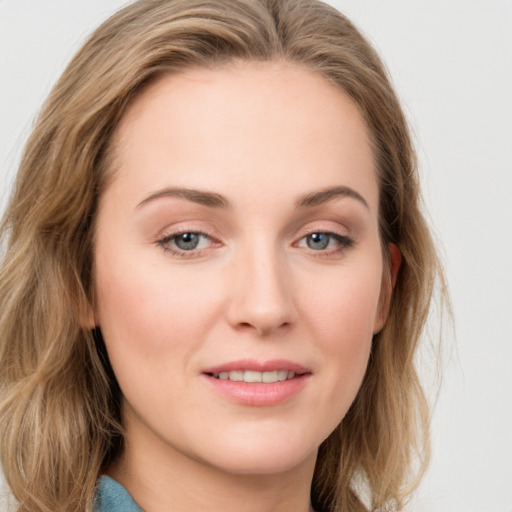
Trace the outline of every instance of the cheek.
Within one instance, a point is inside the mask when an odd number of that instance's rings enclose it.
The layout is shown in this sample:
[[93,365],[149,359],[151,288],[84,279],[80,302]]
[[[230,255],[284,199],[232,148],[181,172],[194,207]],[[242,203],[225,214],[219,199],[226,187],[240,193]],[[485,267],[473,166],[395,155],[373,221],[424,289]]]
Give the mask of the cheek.
[[325,339],[329,349],[335,352],[343,346],[348,349],[351,345],[356,351],[360,342],[372,338],[379,305],[382,279],[382,274],[380,260],[364,265],[343,269],[329,274],[319,280],[317,275],[313,286],[304,285],[309,288],[308,294],[303,290],[302,295],[305,299],[302,309],[307,312],[319,331],[321,339]]
[[[104,257],[98,250],[97,259],[96,286],[98,299],[97,320],[102,332],[114,370],[120,381],[134,372],[169,373],[175,364],[185,365],[210,328],[212,318],[218,305],[214,286],[207,286],[205,280],[195,279],[175,267],[171,275],[168,264],[158,265],[144,259],[143,255],[135,262],[118,254],[113,257]],[[200,317],[196,311],[201,311]]]
[[336,294],[337,301],[325,318],[325,330],[330,331],[322,338],[326,341],[323,347],[326,354],[336,362],[340,370],[339,375],[349,380],[350,376],[357,381],[361,380],[366,367],[373,334],[373,325],[378,303],[378,294],[369,293],[359,288],[351,289],[347,287],[342,294]]
[[324,392],[322,396],[322,404],[325,409],[330,411],[331,418],[330,425],[332,430],[344,416],[356,396],[365,374],[371,349],[375,319],[378,312],[381,280],[380,266],[378,260],[375,265],[370,265],[359,270],[352,268],[350,272],[341,274],[325,282],[322,294],[317,287],[315,293],[311,294],[304,310],[308,312],[308,317],[315,330],[316,345],[319,356],[323,362]]

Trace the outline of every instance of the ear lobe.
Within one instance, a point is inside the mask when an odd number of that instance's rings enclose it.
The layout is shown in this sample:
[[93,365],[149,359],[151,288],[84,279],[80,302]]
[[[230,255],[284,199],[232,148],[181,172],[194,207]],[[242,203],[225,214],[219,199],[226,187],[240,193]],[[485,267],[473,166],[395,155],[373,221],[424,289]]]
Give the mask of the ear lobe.
[[396,283],[401,263],[401,253],[397,245],[390,243],[388,246],[389,255],[388,268],[383,270],[383,275],[378,307],[374,327],[374,334],[377,334],[384,327],[390,308],[393,289]]
[[401,263],[401,254],[400,250],[396,244],[390,243],[388,247],[390,255],[390,266],[392,287],[394,288],[398,275],[399,270]]

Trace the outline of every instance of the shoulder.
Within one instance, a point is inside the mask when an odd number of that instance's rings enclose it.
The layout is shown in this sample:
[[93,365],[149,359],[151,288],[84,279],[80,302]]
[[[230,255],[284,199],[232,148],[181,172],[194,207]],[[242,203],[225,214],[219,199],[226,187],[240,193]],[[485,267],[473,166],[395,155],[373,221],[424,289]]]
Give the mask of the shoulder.
[[137,505],[126,489],[120,484],[113,479],[103,474],[99,482],[96,496],[96,500],[94,512],[144,512]]

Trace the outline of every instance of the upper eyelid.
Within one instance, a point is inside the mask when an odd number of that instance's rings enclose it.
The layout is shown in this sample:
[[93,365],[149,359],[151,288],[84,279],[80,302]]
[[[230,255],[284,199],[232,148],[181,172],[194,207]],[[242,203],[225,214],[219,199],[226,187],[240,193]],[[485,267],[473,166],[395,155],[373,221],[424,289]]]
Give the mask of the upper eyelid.
[[204,231],[198,230],[189,229],[185,229],[183,230],[179,230],[171,232],[167,234],[164,234],[158,237],[160,239],[171,239],[185,234],[189,234],[189,233],[207,237],[212,239],[212,235]]
[[313,230],[313,231],[306,233],[297,239],[296,243],[313,234],[324,234],[329,236],[335,239],[342,240],[346,243],[352,244],[356,241],[349,235],[341,234],[333,231],[321,230]]
[[[199,235],[204,236],[214,241],[216,240],[216,237],[207,231],[198,229],[186,229],[182,229],[174,230],[166,234],[162,234],[156,237],[156,241],[169,240],[184,234],[191,233]],[[311,229],[303,232],[295,238],[296,241],[308,236],[312,234],[320,233],[330,235],[335,237],[348,238],[352,238],[347,234],[341,233],[331,229]]]
[[318,233],[322,233],[345,239],[353,239],[353,235],[348,229],[344,228],[337,229],[333,227],[329,226],[321,226],[315,225],[310,228],[307,228],[298,232],[294,240],[299,240],[303,238],[312,234]]
[[[230,239],[239,238],[240,233],[233,232],[233,226],[211,226],[209,222],[205,222],[203,219],[184,219],[172,223],[163,228],[159,229],[151,238],[156,242],[166,239],[170,239],[181,234],[188,233],[196,233],[208,237],[213,241],[225,243]],[[288,238],[292,244],[305,236],[315,233],[324,233],[345,238],[355,238],[354,226],[350,227],[351,223],[347,224],[339,219],[325,218],[327,219],[310,219],[306,222],[301,221],[299,225],[292,226],[295,222],[287,228],[283,228],[278,236]],[[360,230],[356,228],[356,233]]]
[[186,226],[182,228],[173,228],[169,227],[161,230],[154,238],[155,242],[171,239],[178,236],[188,233],[192,233],[205,236],[213,240],[218,240],[218,237],[210,229],[206,229],[197,227],[190,226]]
[[351,227],[356,222],[350,217],[338,215],[336,212],[319,212],[318,214],[302,217],[297,220],[297,232],[304,231],[341,232],[339,231],[349,232]]
[[[172,233],[167,236],[160,237],[156,242],[156,244],[163,248],[165,248],[169,251],[181,254],[189,253],[191,254],[196,253],[207,250],[212,246],[218,245],[222,243],[207,233],[202,232],[198,231],[188,230]],[[188,233],[193,233],[201,237],[205,237],[209,242],[209,247],[198,248],[187,251],[179,248],[176,244],[175,239],[180,236]],[[174,248],[169,248],[169,244],[174,241]]]
[[302,237],[317,233],[323,233],[328,234],[345,237],[346,236],[348,237],[349,235],[345,233],[341,233],[341,232],[331,228],[320,228],[316,228],[306,229],[300,236]]

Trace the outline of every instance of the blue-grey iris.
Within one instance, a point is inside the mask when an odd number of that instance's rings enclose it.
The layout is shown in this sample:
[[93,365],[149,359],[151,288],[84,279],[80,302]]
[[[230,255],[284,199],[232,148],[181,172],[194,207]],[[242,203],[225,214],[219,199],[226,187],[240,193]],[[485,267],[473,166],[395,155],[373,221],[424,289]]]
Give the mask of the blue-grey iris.
[[321,250],[325,249],[329,245],[330,239],[330,235],[325,233],[313,233],[308,235],[306,239],[307,246],[311,249],[316,250]]
[[193,233],[183,233],[176,236],[175,239],[175,244],[179,249],[184,251],[191,250],[197,248],[200,239],[200,235]]

